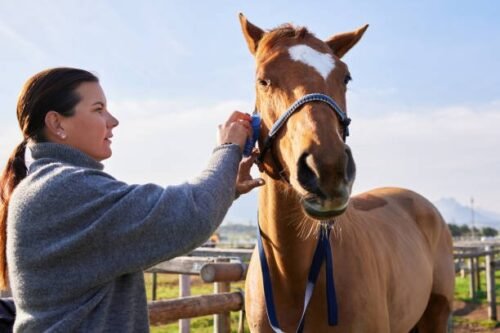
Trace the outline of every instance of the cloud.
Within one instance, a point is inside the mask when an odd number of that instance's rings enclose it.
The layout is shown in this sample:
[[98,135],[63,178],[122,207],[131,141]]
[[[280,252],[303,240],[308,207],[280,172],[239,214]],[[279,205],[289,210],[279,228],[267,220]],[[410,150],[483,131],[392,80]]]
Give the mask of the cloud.
[[358,167],[358,176],[355,189],[360,191],[379,186],[393,185],[412,188],[435,200],[445,196],[453,196],[463,202],[467,202],[473,196],[478,204],[499,211],[496,202],[500,194],[500,178],[497,173],[500,169],[500,154],[496,154],[500,141],[500,103],[493,102],[488,104],[473,106],[452,106],[432,109],[424,108],[419,110],[415,108],[410,112],[399,112],[393,108],[385,107],[385,113],[355,116],[355,112],[350,112],[353,119],[350,141]]
[[[381,186],[400,186],[415,190],[434,200],[444,197],[453,196],[466,203],[473,195],[480,206],[498,211],[496,201],[500,194],[500,185],[497,173],[500,168],[500,155],[495,153],[500,142],[500,102],[493,102],[475,106],[451,106],[439,108],[406,108],[384,105],[383,112],[375,112],[369,115],[351,107],[350,115],[353,119],[349,140],[359,169],[354,191],[358,192]],[[180,182],[198,173],[203,167],[214,144],[217,124],[225,120],[233,109],[251,111],[251,103],[247,101],[227,101],[212,105],[205,106],[190,102],[150,100],[145,101],[124,101],[111,106],[123,118],[114,142],[115,156],[109,163],[113,172],[137,182],[150,181],[163,183]]]
[[[381,186],[398,186],[412,189],[433,200],[451,196],[462,202],[467,202],[474,196],[477,206],[499,212],[497,201],[500,196],[500,156],[497,152],[500,141],[500,101],[474,106],[452,106],[437,108],[407,108],[401,113],[401,107],[384,105],[384,112],[365,113],[356,108],[350,108],[350,116],[353,120],[348,144],[352,147],[358,171],[354,191],[359,192]],[[250,111],[253,103],[242,100],[229,100],[207,105],[194,101],[152,99],[148,100],[123,100],[110,103],[109,108],[121,122],[114,132],[113,147],[114,157],[105,162],[107,171],[119,179],[132,183],[152,182],[165,185],[179,183],[197,175],[204,167],[215,144],[217,124],[224,122],[233,110]],[[0,157],[4,162],[20,138],[17,126],[2,127]],[[250,209],[251,213],[241,217],[236,210],[229,214],[232,219],[253,220],[255,212]],[[243,205],[250,207],[256,203],[249,203],[249,198]]]
[[0,140],[1,144],[0,155],[0,168],[3,169],[10,155],[13,151],[16,146],[22,142],[22,136],[18,126],[14,126],[13,124],[10,126],[6,126],[2,125],[0,132]]
[[119,126],[115,131],[115,139],[113,144],[114,152],[113,159],[106,163],[112,173],[130,182],[154,182],[162,184],[178,183],[197,175],[203,168],[209,157],[210,153],[215,146],[217,125],[225,121],[233,110],[249,111],[251,106],[245,101],[231,100],[211,105],[203,106],[187,102],[153,100],[139,101],[130,100],[110,104],[110,108],[121,122]]
[[0,40],[3,45],[8,45],[9,47],[3,49],[2,54],[0,59],[6,59],[22,57],[26,60],[38,59],[43,58],[45,54],[40,47],[28,39],[23,36],[13,28],[11,26],[7,25],[5,21],[0,21]]

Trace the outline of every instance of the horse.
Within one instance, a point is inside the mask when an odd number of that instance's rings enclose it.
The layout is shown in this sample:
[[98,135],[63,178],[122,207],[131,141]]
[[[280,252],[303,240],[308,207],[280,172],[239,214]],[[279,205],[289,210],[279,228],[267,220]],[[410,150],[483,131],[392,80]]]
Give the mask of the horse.
[[[265,31],[249,21],[242,13],[238,15],[247,46],[256,63],[256,111],[261,117],[259,142],[261,174],[267,184],[260,189],[258,215],[262,247],[262,253],[255,249],[248,267],[245,286],[245,305],[247,320],[251,332],[377,332],[445,332],[452,308],[454,288],[453,247],[450,233],[438,210],[424,197],[410,190],[399,188],[379,188],[356,195],[351,195],[356,169],[351,148],[345,143],[349,122],[346,112],[346,87],[351,78],[348,67],[341,59],[362,37],[368,26],[336,35],[323,41],[316,37],[305,28],[287,24]],[[325,227],[332,231],[327,236],[328,255],[333,255],[333,266],[321,265],[315,285],[308,301],[304,301],[311,267],[319,239],[318,233]],[[325,292],[329,282],[327,273],[331,273],[335,293],[337,321],[332,324],[327,317],[327,303],[333,300]],[[265,290],[263,270],[268,271],[271,292]],[[272,316],[276,318],[280,328],[271,328]],[[272,294],[266,302],[266,293]],[[268,303],[274,303],[270,311]]]

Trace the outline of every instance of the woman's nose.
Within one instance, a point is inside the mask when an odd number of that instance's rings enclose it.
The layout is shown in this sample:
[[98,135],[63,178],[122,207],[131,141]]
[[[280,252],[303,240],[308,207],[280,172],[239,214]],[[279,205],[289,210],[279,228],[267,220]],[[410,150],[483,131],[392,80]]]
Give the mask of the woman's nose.
[[116,118],[108,111],[109,118],[108,122],[108,126],[112,128],[113,128],[117,126],[118,126],[119,122],[117,118]]

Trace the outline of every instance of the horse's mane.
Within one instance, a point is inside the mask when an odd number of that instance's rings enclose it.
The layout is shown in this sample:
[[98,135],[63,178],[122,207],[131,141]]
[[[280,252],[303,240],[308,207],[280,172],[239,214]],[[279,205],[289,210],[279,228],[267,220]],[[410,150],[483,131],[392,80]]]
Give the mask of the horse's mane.
[[267,31],[262,38],[259,44],[263,47],[270,49],[281,42],[288,39],[295,39],[297,40],[304,39],[310,36],[315,36],[307,30],[307,28],[294,25],[287,23]]

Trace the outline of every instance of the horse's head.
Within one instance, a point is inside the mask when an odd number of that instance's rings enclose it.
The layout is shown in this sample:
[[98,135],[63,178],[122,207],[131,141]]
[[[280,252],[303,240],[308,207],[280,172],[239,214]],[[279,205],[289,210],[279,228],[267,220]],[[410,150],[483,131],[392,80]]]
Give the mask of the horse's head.
[[[296,28],[290,25],[285,25],[266,32],[249,22],[241,13],[240,21],[247,44],[256,61],[256,108],[262,119],[261,135],[259,146],[263,155],[263,166],[267,174],[274,178],[287,180],[299,195],[303,198],[302,203],[307,214],[317,219],[326,219],[340,214],[346,209],[355,176],[355,165],[350,149],[345,142],[347,128],[346,115],[346,86],[351,78],[346,64],[340,60],[359,40],[367,28],[367,25],[355,31],[336,35],[325,41],[320,40],[303,28]],[[297,111],[284,120],[282,126],[273,135],[268,147],[264,148],[266,140],[273,126],[292,104],[311,93],[320,93],[333,99],[333,104],[322,101],[311,101],[300,106]]]

